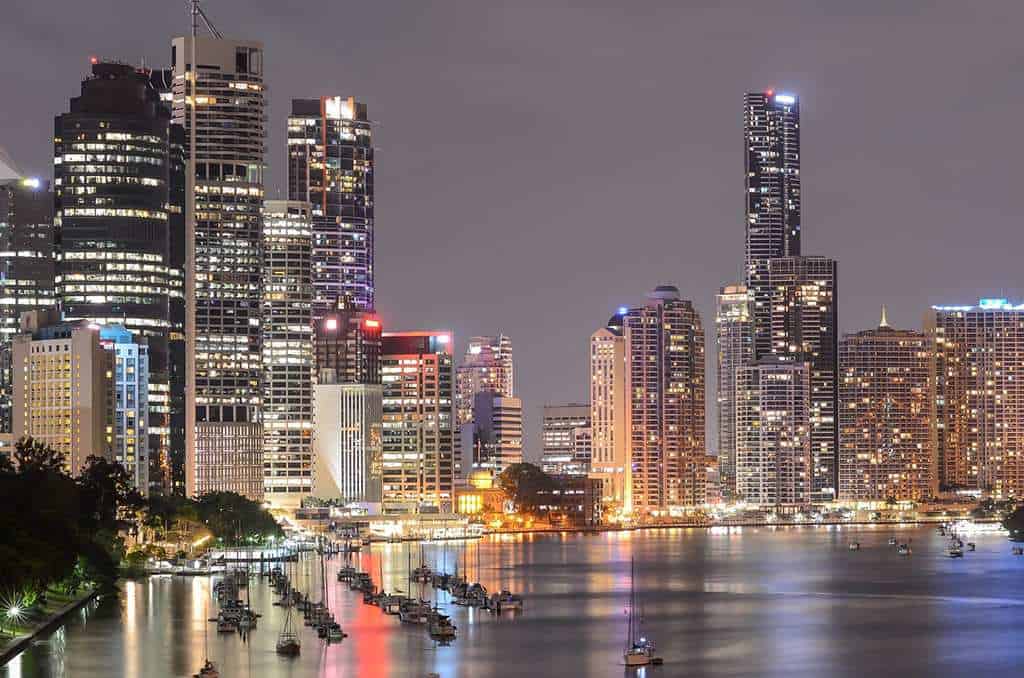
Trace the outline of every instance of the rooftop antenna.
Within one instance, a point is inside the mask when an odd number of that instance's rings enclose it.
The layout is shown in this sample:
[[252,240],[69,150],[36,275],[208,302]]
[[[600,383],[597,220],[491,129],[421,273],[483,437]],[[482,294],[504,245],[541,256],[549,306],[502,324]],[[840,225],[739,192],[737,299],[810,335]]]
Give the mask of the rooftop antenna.
[[886,306],[883,304],[881,308],[881,318],[879,326],[881,328],[886,328],[890,326],[887,320],[887,313]]

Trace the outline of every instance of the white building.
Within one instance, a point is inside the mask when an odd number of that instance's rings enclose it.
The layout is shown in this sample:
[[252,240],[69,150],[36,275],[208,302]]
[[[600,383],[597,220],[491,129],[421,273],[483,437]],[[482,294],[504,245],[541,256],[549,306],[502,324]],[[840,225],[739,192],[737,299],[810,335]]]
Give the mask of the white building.
[[382,481],[382,418],[383,387],[379,384],[334,384],[333,373],[321,373],[320,383],[315,386],[313,449],[314,460],[313,493],[318,499],[337,500],[346,503],[381,503]]
[[610,319],[607,326],[595,332],[590,338],[590,393],[592,450],[589,477],[602,480],[604,503],[621,506],[626,514],[632,510],[632,482],[629,452],[628,394],[626,388],[626,342],[623,330],[623,316],[627,309],[622,310]]

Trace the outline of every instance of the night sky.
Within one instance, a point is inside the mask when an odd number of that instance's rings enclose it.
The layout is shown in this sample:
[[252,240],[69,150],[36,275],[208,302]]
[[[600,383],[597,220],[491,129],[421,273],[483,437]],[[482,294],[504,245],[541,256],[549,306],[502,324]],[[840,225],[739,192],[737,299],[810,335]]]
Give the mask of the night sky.
[[[461,354],[467,336],[502,331],[513,338],[518,392],[527,408],[528,457],[537,458],[542,403],[587,400],[587,339],[618,306],[635,303],[657,283],[672,282],[701,310],[708,333],[709,431],[714,429],[713,299],[719,285],[739,279],[743,256],[743,160],[741,104],[743,91],[773,88],[802,96],[803,252],[838,258],[840,328],[847,333],[876,325],[880,303],[888,304],[891,325],[919,328],[928,304],[975,302],[979,296],[1022,298],[1021,129],[1024,2],[949,2],[650,2],[328,1],[208,0],[204,8],[225,36],[264,40],[270,101],[267,197],[284,196],[285,121],[291,98],[340,94],[365,100],[376,127],[376,265],[379,310],[389,329],[452,328]],[[188,30],[186,1],[5,2],[0,32],[0,143],[28,172],[50,177],[52,120],[76,94],[91,54],[155,67],[167,65],[170,38]]]

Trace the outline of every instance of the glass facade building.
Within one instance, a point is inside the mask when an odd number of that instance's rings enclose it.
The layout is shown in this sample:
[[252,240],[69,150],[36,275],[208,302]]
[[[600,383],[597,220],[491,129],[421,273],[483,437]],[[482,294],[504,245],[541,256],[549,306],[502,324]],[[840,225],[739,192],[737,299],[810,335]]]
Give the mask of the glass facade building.
[[331,96],[318,99],[294,99],[288,122],[288,163],[289,199],[309,202],[312,206],[314,238],[313,251],[314,318],[318,319],[336,309],[372,310],[374,305],[374,153],[371,124],[368,118],[366,105],[350,97]]
[[770,91],[752,92],[744,96],[745,193],[746,197],[745,260],[746,286],[751,296],[754,330],[755,360],[771,352],[769,259],[801,255],[800,105],[797,96]]
[[171,457],[180,457],[180,436],[172,440],[172,391],[179,395],[183,389],[180,365],[172,365],[170,345],[172,331],[180,332],[182,261],[175,259],[174,251],[180,251],[183,174],[181,129],[172,123],[170,113],[150,79],[150,73],[125,64],[98,62],[81,86],[81,95],[70,100],[70,111],[54,118],[54,233],[56,297],[66,320],[84,319],[97,324],[120,324],[147,343],[149,365],[148,458],[155,462],[154,482],[170,486]]

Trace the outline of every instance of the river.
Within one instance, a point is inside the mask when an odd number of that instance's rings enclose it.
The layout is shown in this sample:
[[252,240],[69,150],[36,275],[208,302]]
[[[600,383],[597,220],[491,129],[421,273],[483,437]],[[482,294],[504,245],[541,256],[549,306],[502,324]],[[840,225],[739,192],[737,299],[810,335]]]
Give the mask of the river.
[[[284,611],[272,605],[273,593],[261,579],[249,586],[253,606],[264,615],[246,643],[237,634],[219,635],[207,620],[217,610],[208,578],[158,577],[123,584],[120,593],[92,603],[0,670],[4,678],[39,676],[81,678],[191,676],[203,663],[205,630],[209,655],[219,666],[222,678],[353,676],[361,678],[422,678],[434,671],[444,678],[491,676],[621,676],[631,558],[635,559],[644,633],[655,639],[666,664],[639,671],[649,677],[938,676],[1021,675],[1024,664],[1024,557],[1014,557],[1005,536],[976,534],[977,550],[958,560],[946,557],[947,542],[932,527],[787,528],[678,529],[612,533],[494,536],[475,542],[424,545],[424,558],[435,567],[460,561],[460,569],[492,590],[503,587],[525,596],[524,612],[502,616],[448,605],[459,636],[450,646],[436,646],[421,627],[403,625],[333,579],[341,558],[328,560],[329,601],[348,638],[326,648],[311,629],[302,626],[302,655],[292,660],[275,655],[274,644]],[[420,546],[382,543],[358,555],[362,568],[384,578],[387,590],[407,589],[407,563],[419,564]],[[297,566],[297,576],[315,584],[319,562],[310,558]],[[887,543],[891,535],[912,543],[913,555],[903,558]],[[851,540],[862,544],[859,552],[847,549]]]

